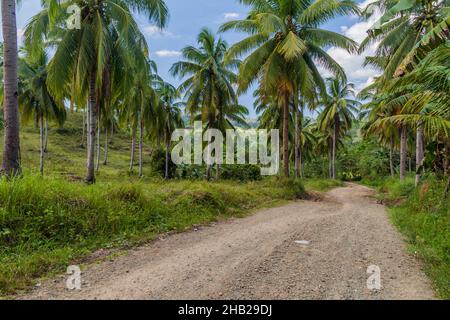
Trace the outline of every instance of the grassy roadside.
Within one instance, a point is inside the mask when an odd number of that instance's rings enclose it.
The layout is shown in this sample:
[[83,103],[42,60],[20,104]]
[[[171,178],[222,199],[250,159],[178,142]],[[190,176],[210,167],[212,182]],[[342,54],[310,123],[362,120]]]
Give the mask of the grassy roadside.
[[410,252],[424,261],[425,271],[432,281],[438,296],[443,299],[450,299],[450,198],[444,199],[445,183],[432,177],[425,180],[417,189],[414,185],[414,177],[409,177],[406,181],[401,183],[396,179],[378,179],[362,182],[368,185],[374,187],[379,191],[379,196],[388,206],[388,211],[392,222],[407,239]]
[[[159,234],[167,232],[180,232],[199,224],[245,215],[259,208],[272,206],[286,201],[305,197],[306,193],[302,183],[296,181],[273,178],[268,178],[261,181],[248,183],[226,182],[209,183],[202,181],[180,181],[166,182],[155,180],[151,182],[123,182],[99,183],[93,186],[67,181],[61,178],[42,178],[38,176],[29,175],[14,181],[0,181],[0,295],[9,295],[28,288],[40,277],[64,271],[66,267],[76,261],[81,261],[99,248],[128,248],[153,239]],[[321,190],[332,188],[337,182],[322,182],[315,180],[306,183],[310,185],[320,185]]]

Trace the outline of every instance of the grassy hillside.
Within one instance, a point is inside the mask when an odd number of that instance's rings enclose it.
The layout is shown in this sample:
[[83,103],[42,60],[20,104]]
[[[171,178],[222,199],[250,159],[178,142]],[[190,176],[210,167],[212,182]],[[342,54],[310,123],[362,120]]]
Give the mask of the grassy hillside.
[[[24,171],[23,177],[10,181],[0,180],[0,282],[0,295],[11,294],[29,287],[41,276],[64,271],[67,265],[81,262],[93,252],[101,248],[126,248],[152,239],[160,233],[186,230],[195,225],[246,214],[257,208],[278,204],[283,201],[305,197],[305,190],[302,183],[273,177],[261,181],[244,183],[233,181],[207,182],[200,180],[193,181],[185,180],[164,181],[153,175],[149,163],[150,147],[145,147],[144,178],[140,180],[135,173],[131,178],[128,173],[130,146],[127,134],[116,134],[110,149],[110,160],[107,166],[101,166],[97,184],[90,186],[83,183],[85,168],[85,149],[81,148],[81,116],[70,115],[69,120],[63,129],[50,127],[45,177],[37,175],[39,160],[39,130],[32,126],[22,127],[22,163]],[[305,182],[308,189],[326,190],[341,183],[316,179]]]
[[[69,114],[68,120],[62,128],[50,123],[49,134],[48,149],[46,155],[46,160],[45,169],[46,175],[57,176],[65,176],[74,179],[81,179],[85,176],[86,158],[86,149],[81,147],[82,127],[82,119],[79,113]],[[131,148],[130,138],[127,134],[121,133],[116,133],[109,147],[109,162],[107,166],[101,166],[98,176],[99,181],[111,181],[111,179],[128,179],[129,176],[128,171]],[[21,146],[22,166],[25,173],[37,173],[39,169],[39,129],[32,122],[21,128]],[[144,154],[144,161],[148,163],[150,151],[149,147],[145,145]],[[103,164],[103,148],[105,141],[104,133],[102,134],[101,141],[102,152],[99,163]],[[144,173],[147,177],[151,175],[150,169],[148,165],[144,165]],[[3,139],[0,139],[0,146],[3,150]],[[137,164],[137,153],[136,151],[136,166]]]

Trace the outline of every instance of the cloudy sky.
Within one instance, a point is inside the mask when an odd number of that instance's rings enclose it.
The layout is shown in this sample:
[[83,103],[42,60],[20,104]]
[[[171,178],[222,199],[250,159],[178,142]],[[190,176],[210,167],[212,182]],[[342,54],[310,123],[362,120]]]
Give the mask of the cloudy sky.
[[[157,62],[160,75],[166,80],[176,85],[180,83],[180,79],[175,79],[170,76],[168,71],[173,63],[180,59],[180,51],[185,45],[195,44],[197,34],[202,27],[208,27],[215,32],[223,22],[245,17],[247,8],[234,0],[166,0],[170,13],[170,21],[166,30],[161,31],[142,17],[137,17],[139,24],[149,43],[152,58]],[[342,65],[346,71],[350,82],[354,82],[357,88],[361,88],[372,81],[373,77],[377,75],[377,71],[370,68],[363,68],[362,63],[364,56],[373,52],[373,47],[361,56],[351,55],[338,48],[327,48],[328,53]],[[367,29],[372,25],[374,21],[362,21],[357,17],[346,16],[335,19],[321,27],[342,33],[359,42],[365,37]],[[18,11],[18,21],[19,37],[30,18],[40,10],[39,0],[24,0]],[[248,107],[254,118],[253,103],[251,94],[241,96],[240,102]],[[231,44],[243,38],[242,34],[229,32],[222,36]],[[359,5],[363,6],[374,0],[358,0]]]

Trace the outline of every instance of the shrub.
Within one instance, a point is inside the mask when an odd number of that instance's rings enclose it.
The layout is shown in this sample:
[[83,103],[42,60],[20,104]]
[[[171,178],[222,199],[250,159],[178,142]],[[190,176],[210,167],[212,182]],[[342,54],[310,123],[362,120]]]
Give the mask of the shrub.
[[261,180],[261,171],[259,166],[247,164],[245,165],[225,165],[221,167],[220,176],[223,179],[228,180],[251,181],[256,181]]
[[[157,149],[153,151],[150,162],[151,167],[153,172],[157,174],[162,177],[165,177],[166,155],[166,151],[162,149]],[[177,167],[172,161],[171,159],[171,155],[169,152],[169,177],[172,178],[176,175],[175,174]]]

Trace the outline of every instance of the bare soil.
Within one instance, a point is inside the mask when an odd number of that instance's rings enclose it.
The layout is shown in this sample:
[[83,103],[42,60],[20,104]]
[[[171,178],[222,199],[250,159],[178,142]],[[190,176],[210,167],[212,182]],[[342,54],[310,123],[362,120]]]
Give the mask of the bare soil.
[[[282,207],[267,209],[247,217],[218,223],[183,233],[171,235],[130,251],[112,260],[89,264],[82,272],[82,290],[69,292],[65,285],[66,274],[44,282],[21,299],[435,299],[429,280],[422,271],[420,263],[414,256],[408,253],[403,239],[390,223],[384,207],[371,197],[373,191],[361,186],[351,184],[328,192],[320,202],[306,201],[294,202]],[[369,276],[366,269],[372,265],[380,266],[382,290],[375,291],[369,290],[366,283]],[[295,243],[301,240],[311,241],[308,245]]]

